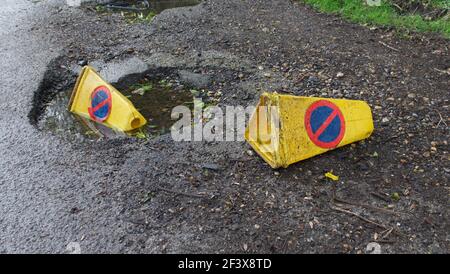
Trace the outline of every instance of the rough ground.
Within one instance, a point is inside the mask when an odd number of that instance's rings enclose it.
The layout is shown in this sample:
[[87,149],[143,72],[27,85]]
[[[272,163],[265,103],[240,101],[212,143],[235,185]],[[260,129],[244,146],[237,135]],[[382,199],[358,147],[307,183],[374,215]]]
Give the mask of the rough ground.
[[[128,24],[118,15],[100,16],[91,10],[65,7],[60,1],[31,2],[7,0],[0,12],[0,50],[2,74],[0,81],[0,149],[2,153],[0,169],[0,252],[65,252],[69,242],[78,242],[83,253],[175,253],[223,252],[278,253],[365,253],[369,242],[379,241],[382,253],[449,253],[449,180],[450,172],[448,148],[449,130],[449,41],[435,35],[414,35],[406,39],[389,29],[369,28],[348,23],[329,15],[318,14],[309,8],[286,0],[276,1],[209,0],[198,6],[164,11],[149,24]],[[33,124],[37,114],[29,112],[71,81],[69,70],[81,60],[110,62],[138,56],[157,71],[176,77],[178,69],[210,75],[208,90],[223,93],[220,104],[254,105],[262,91],[365,100],[372,106],[376,130],[370,139],[314,158],[275,172],[249,149],[247,143],[174,143],[168,135],[147,141],[125,139],[72,143],[37,129]],[[339,182],[327,181],[322,174],[331,170],[340,177]],[[336,208],[343,208],[364,218],[359,218]],[[165,190],[191,194],[183,195]]]

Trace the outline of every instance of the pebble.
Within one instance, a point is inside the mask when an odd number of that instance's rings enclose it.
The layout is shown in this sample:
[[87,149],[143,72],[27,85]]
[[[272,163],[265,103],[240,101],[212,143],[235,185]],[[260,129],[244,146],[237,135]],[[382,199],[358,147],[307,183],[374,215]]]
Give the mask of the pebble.
[[89,63],[85,60],[80,60],[78,63],[79,66],[85,66]]
[[341,78],[344,77],[344,73],[340,72],[338,72],[336,76],[337,78]]

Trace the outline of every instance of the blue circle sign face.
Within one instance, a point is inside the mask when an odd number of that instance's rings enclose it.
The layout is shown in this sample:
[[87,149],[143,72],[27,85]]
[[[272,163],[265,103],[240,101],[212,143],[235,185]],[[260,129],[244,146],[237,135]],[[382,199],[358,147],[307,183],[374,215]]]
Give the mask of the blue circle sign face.
[[91,107],[87,108],[91,118],[96,121],[101,122],[105,121],[109,116],[111,111],[112,105],[111,91],[105,86],[100,86],[93,91],[91,95]]
[[345,131],[345,122],[343,114],[337,106],[329,101],[321,100],[314,103],[307,109],[305,117],[305,127],[309,137],[314,144],[322,148],[328,148],[328,149],[337,147],[343,138]]

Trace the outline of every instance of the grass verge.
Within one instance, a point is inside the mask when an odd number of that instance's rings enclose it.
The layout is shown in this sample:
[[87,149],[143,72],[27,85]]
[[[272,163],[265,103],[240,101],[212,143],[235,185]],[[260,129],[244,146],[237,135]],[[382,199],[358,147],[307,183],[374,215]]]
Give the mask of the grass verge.
[[[438,19],[432,20],[427,19],[420,15],[415,13],[399,14],[396,7],[392,2],[385,0],[381,0],[378,5],[370,5],[367,3],[374,3],[378,0],[299,0],[310,5],[323,12],[338,14],[345,18],[357,23],[374,25],[392,27],[402,30],[421,32],[433,32],[440,33],[445,37],[450,39],[450,21],[449,14]],[[430,0],[437,6],[442,8],[443,0]],[[444,8],[448,9],[448,5]]]

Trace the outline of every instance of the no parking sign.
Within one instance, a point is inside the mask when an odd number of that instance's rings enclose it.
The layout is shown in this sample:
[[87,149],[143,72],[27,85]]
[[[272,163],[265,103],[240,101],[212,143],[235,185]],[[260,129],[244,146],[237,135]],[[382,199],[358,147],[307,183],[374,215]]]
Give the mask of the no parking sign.
[[340,109],[334,104],[326,100],[321,100],[314,103],[307,109],[305,117],[305,127],[309,137],[313,143],[322,148],[333,148],[337,147],[343,138],[345,131],[345,119]]
[[105,121],[109,117],[112,107],[112,99],[110,90],[105,86],[99,86],[92,92],[91,97],[91,107],[88,108],[88,111],[91,118],[96,121],[101,122]]
[[135,108],[130,100],[122,94],[110,84],[105,81],[91,66],[84,66],[77,80],[76,84],[71,96],[68,107],[70,111],[84,118],[92,120],[118,131],[129,132],[141,127],[147,123],[146,119]]

